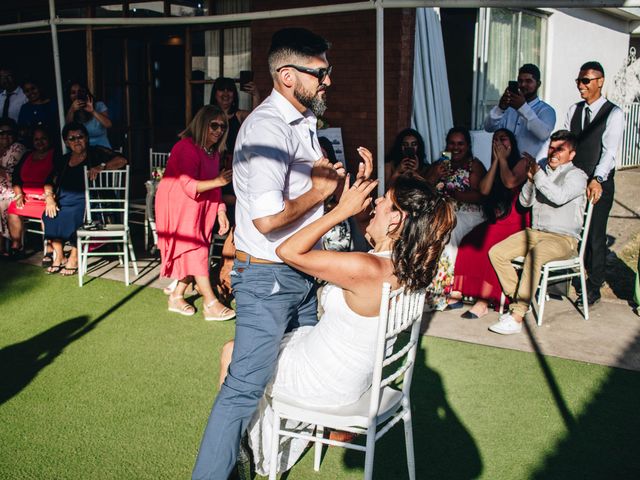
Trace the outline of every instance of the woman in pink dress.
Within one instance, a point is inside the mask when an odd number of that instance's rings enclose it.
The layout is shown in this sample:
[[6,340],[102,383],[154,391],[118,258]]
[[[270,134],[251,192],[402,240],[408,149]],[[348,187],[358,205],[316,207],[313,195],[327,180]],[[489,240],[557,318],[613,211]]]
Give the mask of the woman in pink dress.
[[487,200],[483,206],[487,221],[477,227],[465,237],[460,245],[455,265],[454,290],[465,296],[475,297],[476,302],[470,310],[462,314],[463,318],[472,319],[482,317],[488,313],[489,304],[499,305],[501,294],[501,288],[494,270],[489,260],[488,252],[491,247],[515,233],[522,230],[530,224],[529,212],[518,204],[519,192],[526,178],[526,158],[520,156],[515,137],[510,130],[501,129],[494,132],[492,148],[492,163],[485,177],[480,181],[479,189],[482,194],[487,196]]
[[225,204],[221,200],[221,187],[231,182],[231,171],[219,170],[221,155],[224,151],[226,133],[228,126],[224,112],[217,107],[208,105],[200,109],[188,126],[180,135],[181,139],[172,149],[166,169],[157,190],[155,203],[158,244],[162,263],[161,276],[178,280],[178,285],[168,298],[169,311],[188,316],[195,314],[195,308],[184,300],[184,291],[193,278],[203,299],[204,320],[230,320],[236,313],[218,301],[213,292],[209,278],[208,254],[216,218],[219,225],[219,234],[225,234],[229,227]]
[[[54,166],[53,162],[54,150],[51,146],[48,132],[44,126],[34,127],[32,139],[33,150],[24,156],[15,168],[12,177],[13,199],[8,208],[8,223],[11,239],[11,250],[16,251],[22,250],[23,222],[24,217],[30,218],[41,219],[45,209],[44,192],[44,185]],[[47,252],[47,256],[52,255]]]

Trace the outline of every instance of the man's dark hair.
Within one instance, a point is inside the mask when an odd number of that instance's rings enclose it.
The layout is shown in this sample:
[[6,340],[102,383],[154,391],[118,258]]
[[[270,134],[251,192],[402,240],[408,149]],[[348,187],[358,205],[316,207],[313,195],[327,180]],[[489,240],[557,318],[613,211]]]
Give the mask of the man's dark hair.
[[530,74],[535,80],[539,82],[541,77],[541,74],[539,69],[537,65],[531,64],[525,64],[520,67],[518,74]]
[[88,139],[89,135],[85,126],[81,123],[72,121],[66,124],[63,128],[61,134],[62,138],[65,140],[70,132],[75,131],[81,131]]
[[[293,27],[279,30],[273,35],[268,57],[270,71],[273,75],[276,69],[280,67],[280,62],[287,63],[291,61],[291,57],[298,57],[307,58],[321,55],[330,48],[330,44],[322,37],[306,29]],[[290,58],[290,60],[285,59]]]
[[563,141],[570,145],[571,150],[575,150],[577,143],[577,138],[574,134],[567,130],[559,130],[555,132],[550,136],[550,142],[559,141]]
[[601,73],[604,78],[605,74],[604,70],[602,66],[599,62],[595,61],[590,61],[585,63],[580,67],[580,71],[587,70],[592,70],[597,71]]

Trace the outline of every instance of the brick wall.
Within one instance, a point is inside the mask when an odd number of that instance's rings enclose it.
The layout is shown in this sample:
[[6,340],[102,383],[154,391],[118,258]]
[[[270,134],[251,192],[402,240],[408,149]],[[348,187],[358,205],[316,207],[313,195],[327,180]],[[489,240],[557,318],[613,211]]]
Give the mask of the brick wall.
[[[326,38],[332,46],[327,55],[329,62],[333,65],[332,84],[327,93],[328,108],[324,116],[332,127],[341,127],[349,167],[353,172],[359,159],[355,149],[359,146],[367,146],[376,155],[376,71],[375,56],[376,40],[375,11],[361,12],[266,20],[252,22],[252,67],[255,72],[255,81],[265,97],[273,87],[266,60],[272,34],[280,28],[296,26],[307,28]],[[386,9],[385,14],[385,146],[389,148],[397,132],[410,125],[413,69],[414,9]],[[290,5],[281,1],[260,1],[259,10],[303,6],[304,2],[296,2]]]

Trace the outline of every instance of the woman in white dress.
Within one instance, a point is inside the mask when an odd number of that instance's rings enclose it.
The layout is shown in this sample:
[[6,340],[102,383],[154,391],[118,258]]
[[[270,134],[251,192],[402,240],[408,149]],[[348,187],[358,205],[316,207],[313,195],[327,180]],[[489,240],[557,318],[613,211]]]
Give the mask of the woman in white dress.
[[[302,327],[286,335],[282,342],[276,371],[265,395],[286,395],[309,405],[338,406],[354,403],[371,386],[382,282],[389,282],[394,289],[403,286],[410,290],[422,289],[430,284],[441,253],[455,224],[455,215],[450,204],[420,177],[400,176],[387,194],[375,201],[375,214],[365,230],[374,248],[370,253],[317,250],[313,248],[326,232],[339,223],[365,210],[371,202],[370,192],[376,187],[377,181],[357,179],[351,187],[347,184],[337,206],[318,220],[297,232],[279,246],[276,252],[284,262],[301,271],[328,282],[322,293],[323,315],[316,327]],[[269,453],[273,412],[264,396],[247,430],[257,474],[267,475],[269,470]],[[290,469],[306,448],[307,442],[300,439],[289,439],[281,448],[278,468],[280,472]],[[233,341],[224,346],[221,362],[223,381],[233,347]]]

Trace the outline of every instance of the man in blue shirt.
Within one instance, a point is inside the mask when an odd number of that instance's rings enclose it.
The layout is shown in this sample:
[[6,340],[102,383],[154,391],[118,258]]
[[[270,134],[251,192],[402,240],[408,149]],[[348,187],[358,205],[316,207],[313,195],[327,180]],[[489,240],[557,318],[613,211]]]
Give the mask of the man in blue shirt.
[[519,70],[517,79],[518,85],[518,90],[506,89],[500,99],[499,104],[492,109],[485,119],[484,127],[487,132],[493,132],[501,128],[506,128],[513,132],[516,138],[520,152],[529,154],[537,159],[543,158],[546,154],[549,137],[555,126],[556,120],[555,110],[549,105],[538,98],[538,90],[541,85],[539,68],[532,64],[524,64]]

